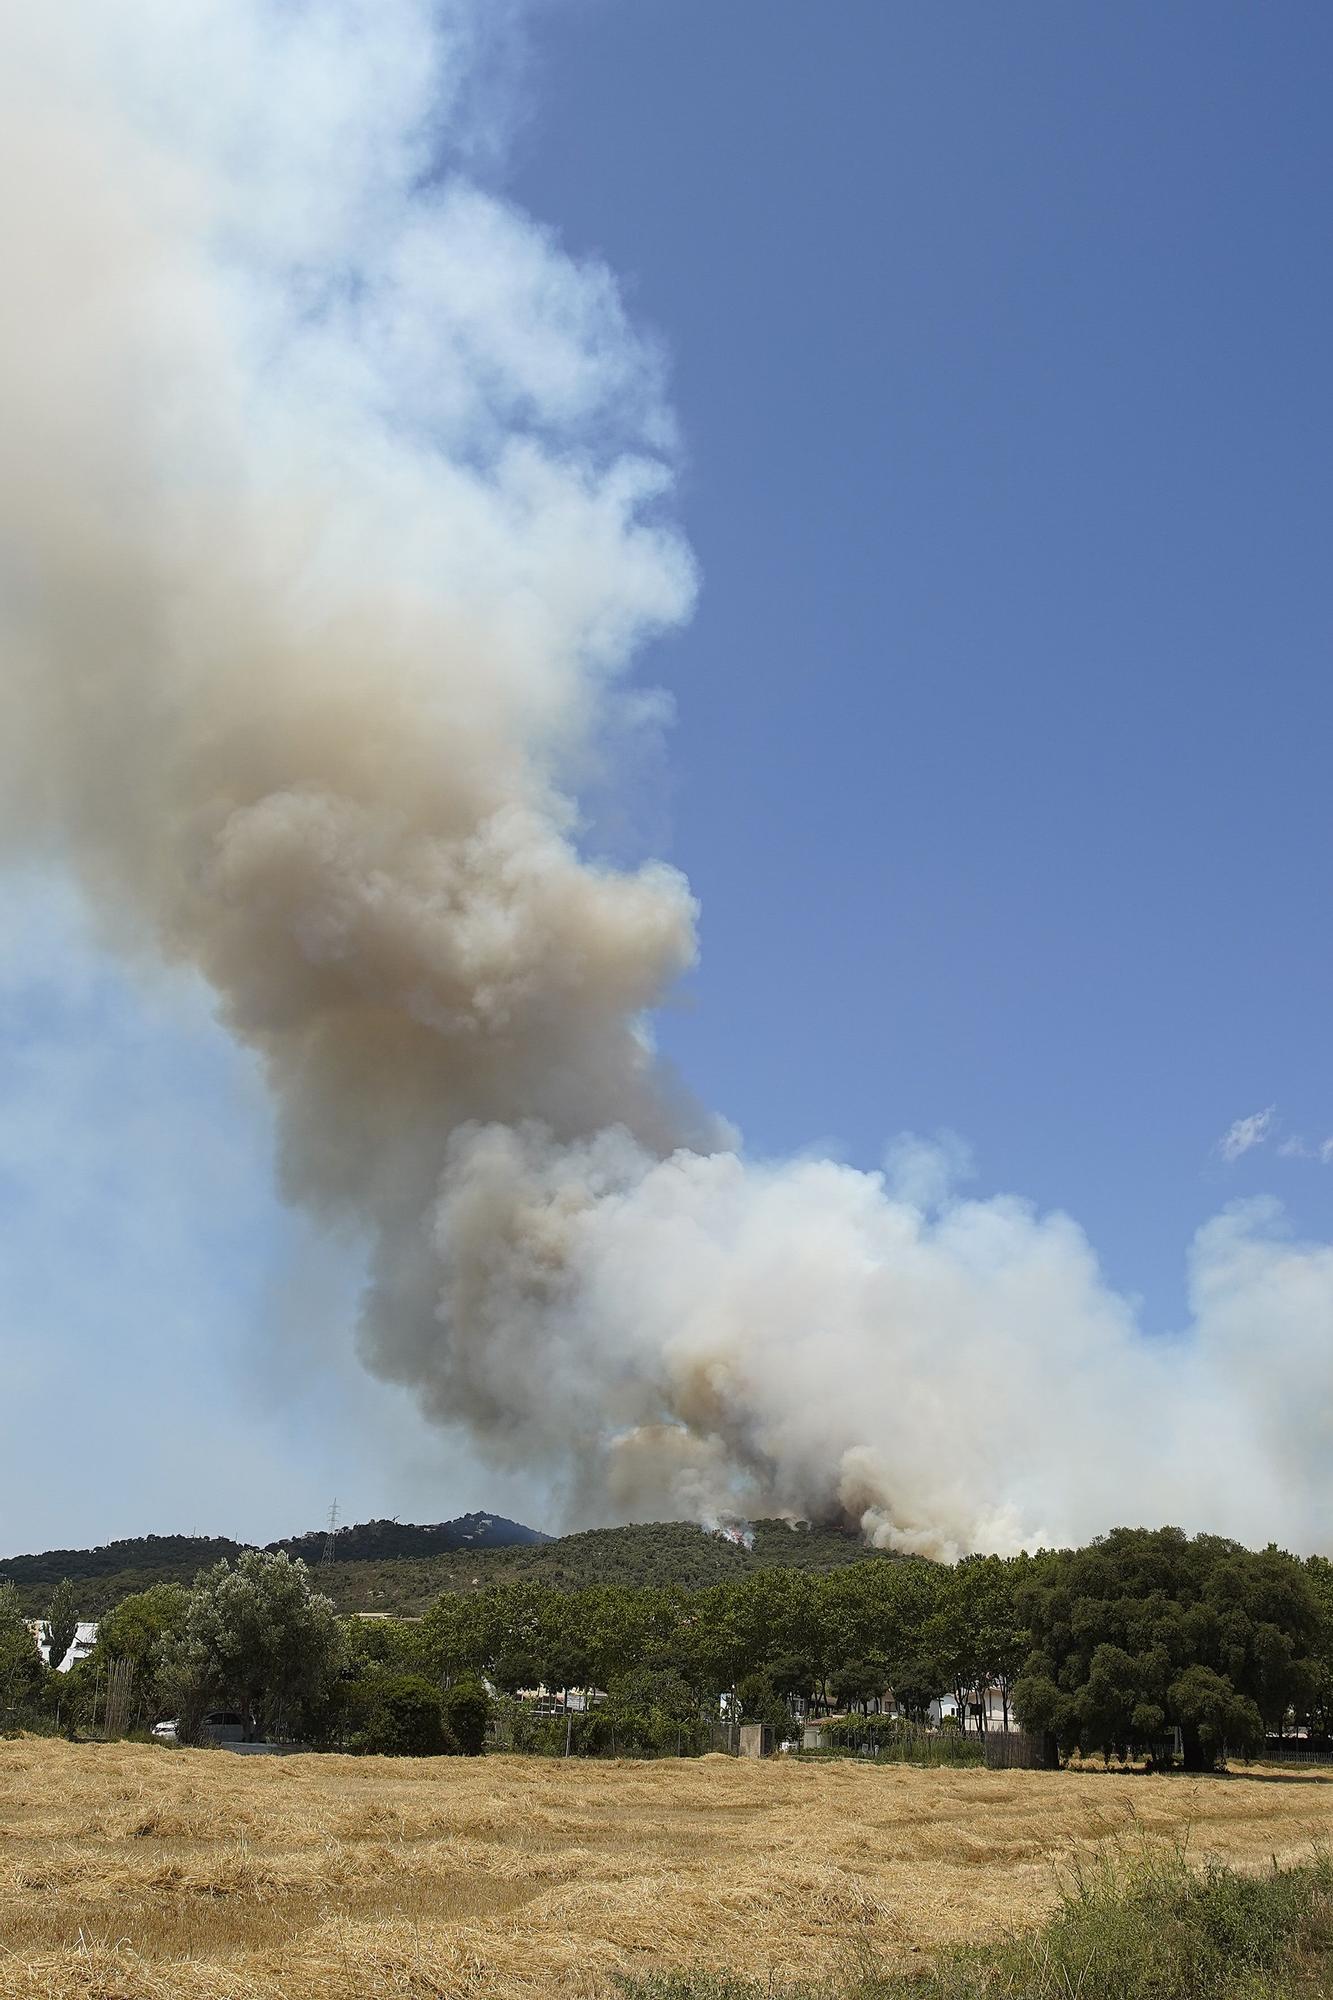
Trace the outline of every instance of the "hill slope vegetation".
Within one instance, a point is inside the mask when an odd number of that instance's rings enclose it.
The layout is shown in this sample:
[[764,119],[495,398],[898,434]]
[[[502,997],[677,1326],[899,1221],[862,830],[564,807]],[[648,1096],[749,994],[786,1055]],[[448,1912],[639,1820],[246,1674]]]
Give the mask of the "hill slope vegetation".
[[[232,1561],[249,1545],[222,1536],[151,1535],[113,1541],[93,1549],[57,1549],[0,1560],[0,1584],[11,1581],[35,1616],[43,1613],[54,1585],[65,1577],[77,1584],[80,1616],[95,1619],[127,1596],[160,1583],[191,1584],[200,1571],[225,1558]],[[370,1570],[450,1556],[456,1561],[480,1552],[541,1545],[550,1539],[540,1531],[493,1514],[472,1513],[439,1524],[418,1525],[383,1519],[341,1528],[334,1535],[334,1559],[327,1573],[331,1578],[351,1565],[366,1565]],[[328,1531],[312,1530],[264,1545],[271,1553],[282,1549],[315,1567],[323,1557]]]
[[[442,1592],[465,1592],[526,1579],[561,1592],[608,1583],[630,1587],[677,1585],[694,1590],[772,1568],[830,1571],[851,1562],[901,1559],[868,1548],[853,1531],[773,1520],[756,1522],[752,1547],[681,1521],[588,1530],[555,1539],[495,1515],[473,1514],[430,1527],[380,1520],[338,1531],[334,1561],[320,1569],[319,1585],[343,1612],[376,1611],[407,1615],[424,1612]],[[148,1536],[88,1550],[62,1549],[0,1561],[0,1582],[13,1581],[31,1615],[43,1615],[55,1582],[67,1576],[76,1584],[80,1617],[97,1618],[131,1594],[164,1582],[190,1583],[199,1572],[224,1557],[234,1560],[244,1545],[222,1537]],[[267,1545],[319,1564],[326,1537],[313,1531]]]

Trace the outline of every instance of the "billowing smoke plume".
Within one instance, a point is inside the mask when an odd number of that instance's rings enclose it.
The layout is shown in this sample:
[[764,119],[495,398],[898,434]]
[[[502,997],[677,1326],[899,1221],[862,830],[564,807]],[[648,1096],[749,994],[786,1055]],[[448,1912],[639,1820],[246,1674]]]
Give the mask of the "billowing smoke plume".
[[278,1116],[284,1194],[368,1235],[372,1265],[360,1336],[365,1361],[501,1460],[547,1469],[575,1516],[841,1511],[883,1541],[934,1551],[1082,1534],[1123,1518],[1175,1518],[1313,1545],[1322,1535],[1319,1475],[1330,1416],[1333,1250],[1283,1242],[1274,1216],[1232,1212],[1204,1230],[1193,1249],[1194,1327],[1176,1344],[1146,1341],[1071,1222],[1009,1200],[959,1201],[938,1155],[908,1150],[887,1179],[817,1160],[755,1165],[658,1070],[645,1018],[695,954],[692,897],[670,867],[617,872],[582,855],[576,797],[636,722],[617,677],[641,640],[689,613],[692,564],[664,516],[673,441],[655,351],[628,327],[612,280],[466,177],[499,143],[470,79],[494,68],[498,0],[436,11],[421,0],[68,0],[58,9],[0,0],[0,209],[9,307],[0,322],[0,623],[5,837],[11,851],[55,854],[76,872],[110,942],[197,967],[234,1033],[262,1053]]

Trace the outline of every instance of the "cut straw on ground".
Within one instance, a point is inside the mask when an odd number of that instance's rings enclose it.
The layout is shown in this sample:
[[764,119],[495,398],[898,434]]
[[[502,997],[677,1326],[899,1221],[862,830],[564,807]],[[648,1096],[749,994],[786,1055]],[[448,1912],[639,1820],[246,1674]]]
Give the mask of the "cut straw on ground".
[[1089,1773],[954,1771],[719,1758],[625,1764],[512,1758],[401,1760],[320,1756],[268,1760],[211,1752],[26,1739],[0,1743],[0,1995],[21,2000],[360,2000],[610,1994],[616,1973],[705,1965],[776,1982],[832,1975],[859,1951],[900,1967],[939,1946],[994,1938],[1043,1918],[1056,1904],[1060,1872],[1158,1843],[1250,1868],[1304,1859],[1333,1832],[1333,1776],[1270,1772],[1210,1780]]

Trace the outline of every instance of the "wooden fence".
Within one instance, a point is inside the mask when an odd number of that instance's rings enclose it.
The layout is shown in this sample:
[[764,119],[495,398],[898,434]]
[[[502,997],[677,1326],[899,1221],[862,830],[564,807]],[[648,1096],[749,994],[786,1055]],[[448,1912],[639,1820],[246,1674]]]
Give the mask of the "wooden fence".
[[982,1739],[986,1766],[992,1769],[1039,1769],[1044,1767],[1045,1761],[1041,1740],[1022,1731],[988,1731]]

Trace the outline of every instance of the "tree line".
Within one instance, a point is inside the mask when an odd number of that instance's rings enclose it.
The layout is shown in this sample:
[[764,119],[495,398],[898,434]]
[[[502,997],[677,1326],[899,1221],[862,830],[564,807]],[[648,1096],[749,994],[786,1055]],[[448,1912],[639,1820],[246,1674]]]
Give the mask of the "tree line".
[[[93,1654],[62,1676],[44,1670],[14,1593],[0,1585],[0,1720],[13,1726],[56,1712],[63,1727],[85,1727],[115,1662],[130,1662],[139,1725],[170,1714],[188,1738],[211,1709],[235,1710],[249,1729],[347,1749],[415,1752],[473,1748],[498,1714],[514,1747],[543,1747],[542,1728],[519,1691],[599,1689],[607,1700],[563,1722],[565,1750],[706,1748],[705,1731],[723,1713],[790,1735],[799,1711],[878,1712],[890,1696],[899,1714],[922,1726],[943,1693],[987,1720],[987,1690],[996,1690],[1001,1720],[1040,1737],[1052,1760],[1075,1753],[1167,1758],[1177,1740],[1191,1770],[1261,1750],[1266,1738],[1298,1729],[1326,1742],[1333,1725],[1333,1565],[1168,1529],[1115,1531],[1084,1548],[938,1565],[923,1561],[857,1562],[829,1571],[765,1568],[702,1589],[609,1583],[557,1590],[528,1575],[467,1594],[444,1592],[421,1619],[340,1619],[298,1559],[253,1550],[212,1566],[189,1588],[167,1583],[129,1597],[103,1619]],[[67,1592],[56,1609],[68,1624],[73,1605]]]

